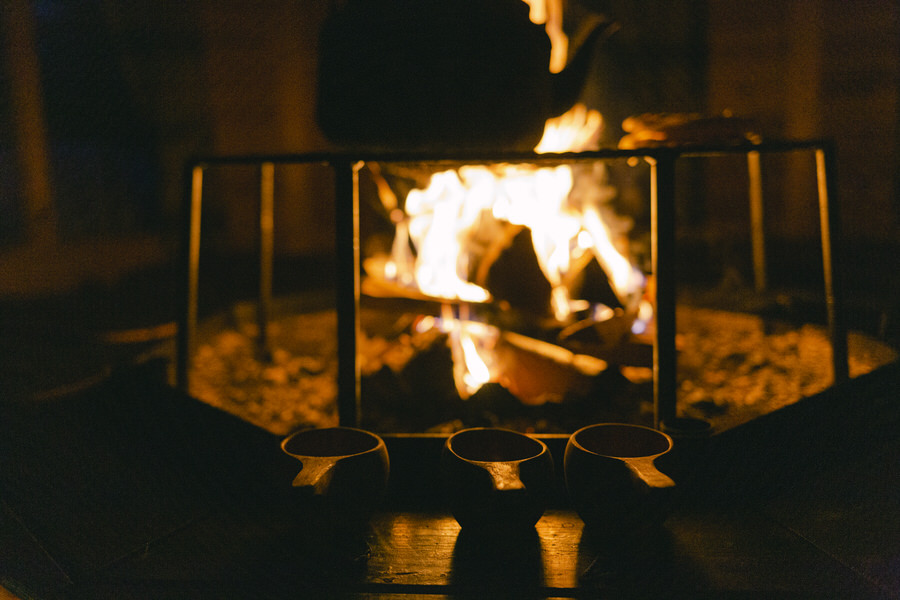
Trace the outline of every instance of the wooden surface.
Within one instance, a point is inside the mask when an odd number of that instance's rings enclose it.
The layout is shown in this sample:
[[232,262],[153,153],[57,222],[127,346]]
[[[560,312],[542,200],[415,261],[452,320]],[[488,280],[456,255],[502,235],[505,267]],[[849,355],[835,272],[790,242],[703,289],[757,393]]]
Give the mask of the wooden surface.
[[[281,454],[276,437],[169,389],[127,374],[73,396],[29,405],[3,405],[0,417],[0,584],[22,598],[401,598],[676,597],[709,598],[900,598],[900,493],[900,447],[896,385],[900,377],[895,366],[791,410],[717,437],[704,449],[682,446],[682,454],[666,466],[679,482],[680,494],[664,527],[634,538],[602,542],[585,530],[560,493],[533,531],[495,535],[462,531],[444,507],[434,467],[441,440],[391,440],[393,489],[367,530],[356,536],[331,534],[315,516],[299,512],[288,487],[295,470],[294,460]],[[559,454],[561,440],[555,440],[550,450]]]
[[568,511],[550,510],[532,532],[504,538],[489,538],[463,533],[450,515],[444,513],[388,512],[376,516],[364,544],[336,547],[325,544],[315,552],[297,539],[270,545],[277,536],[256,527],[210,520],[115,565],[100,578],[80,587],[91,597],[121,597],[126,590],[138,597],[187,589],[203,598],[231,589],[245,597],[324,597],[338,593],[351,597],[418,594],[458,597],[574,597],[587,594],[636,597],[812,597],[867,598],[891,597],[856,569],[763,512],[740,510],[673,515],[662,530],[637,540],[602,543],[584,535],[580,519]]

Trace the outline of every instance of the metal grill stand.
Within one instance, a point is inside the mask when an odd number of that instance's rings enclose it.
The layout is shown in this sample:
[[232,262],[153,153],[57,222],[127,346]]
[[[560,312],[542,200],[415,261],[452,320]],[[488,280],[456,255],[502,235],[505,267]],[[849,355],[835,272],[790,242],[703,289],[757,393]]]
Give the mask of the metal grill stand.
[[258,348],[264,352],[271,307],[274,215],[274,178],[276,165],[320,164],[332,168],[335,182],[338,350],[338,411],[341,425],[358,426],[360,422],[360,367],[358,355],[360,280],[359,171],[366,162],[389,162],[426,164],[551,163],[555,164],[620,159],[643,159],[650,165],[651,239],[652,270],[656,278],[655,307],[656,331],[653,346],[654,419],[657,426],[678,416],[676,393],[676,322],[675,221],[676,163],[685,159],[729,155],[746,155],[748,165],[751,230],[755,286],[759,292],[766,288],[765,244],[760,159],[761,154],[812,152],[815,156],[825,293],[835,385],[849,379],[847,332],[844,318],[838,246],[840,234],[834,179],[834,149],[829,142],[808,140],[739,145],[719,145],[612,150],[559,154],[506,153],[489,155],[365,154],[321,153],[203,157],[186,164],[184,216],[180,263],[180,307],[177,338],[176,385],[187,393],[189,386],[190,363],[197,327],[203,175],[208,166],[253,165],[260,169],[259,234]]

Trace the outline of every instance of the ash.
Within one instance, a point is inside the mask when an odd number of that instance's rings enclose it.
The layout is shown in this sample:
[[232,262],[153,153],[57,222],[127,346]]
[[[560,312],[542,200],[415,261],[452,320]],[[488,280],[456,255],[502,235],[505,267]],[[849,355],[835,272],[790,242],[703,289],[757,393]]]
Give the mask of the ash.
[[[819,393],[833,384],[831,343],[827,332],[823,327],[808,324],[793,326],[782,323],[771,324],[759,316],[715,310],[680,307],[677,313],[678,381],[678,401],[686,415],[717,422],[719,429],[734,426]],[[849,371],[851,377],[857,377],[896,360],[898,356],[893,349],[859,333],[851,332],[848,339]]]
[[[524,406],[502,387],[493,383],[465,402],[458,397],[452,382],[450,356],[444,335],[436,332],[414,333],[407,316],[391,316],[393,327],[376,335],[363,335],[358,343],[363,375],[363,426],[379,432],[448,432],[470,426],[501,426],[530,432],[567,433],[586,423],[612,420],[646,423],[652,418],[652,385],[647,368],[609,368],[584,394],[539,406]],[[773,324],[756,315],[680,306],[677,315],[678,404],[683,415],[707,419],[716,430],[727,429],[821,392],[832,384],[831,349],[827,331],[816,325]],[[281,436],[300,428],[337,425],[336,388],[337,365],[336,314],[333,309],[284,315],[269,322],[267,353],[261,355],[256,344],[257,326],[247,320],[236,319],[203,335],[192,361],[190,393],[196,398]],[[850,375],[854,378],[898,359],[895,350],[862,334],[849,334]],[[363,311],[363,323],[371,322],[374,316]]]

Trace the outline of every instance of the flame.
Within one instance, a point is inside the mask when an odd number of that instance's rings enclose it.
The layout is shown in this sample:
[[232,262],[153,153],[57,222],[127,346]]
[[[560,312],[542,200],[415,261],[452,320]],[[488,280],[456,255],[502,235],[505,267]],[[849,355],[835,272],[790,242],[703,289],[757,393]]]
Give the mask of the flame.
[[[622,301],[628,300],[643,287],[643,276],[615,246],[609,226],[601,215],[602,205],[614,192],[595,178],[604,178],[605,170],[590,174],[591,181],[576,188],[572,165],[545,167],[503,164],[494,166],[470,165],[433,174],[427,188],[411,190],[406,199],[406,220],[397,223],[392,253],[383,273],[384,278],[406,285],[414,281],[418,291],[433,297],[484,303],[492,298],[488,290],[468,280],[476,228],[494,223],[507,223],[529,228],[538,264],[551,286],[552,310],[557,320],[564,321],[582,302],[570,298],[566,284],[576,258],[589,250],[607,274],[613,289]],[[416,249],[416,257],[412,256],[410,245]]]
[[[606,166],[600,163],[577,173],[571,164],[546,167],[529,164],[469,165],[432,174],[428,186],[408,192],[403,212],[390,211],[396,228],[390,257],[384,264],[381,277],[432,297],[476,303],[492,300],[489,291],[469,280],[479,245],[479,231],[499,231],[503,223],[529,228],[538,265],[551,287],[550,311],[559,322],[566,322],[575,312],[591,308],[588,301],[572,298],[568,283],[586,263],[582,257],[592,255],[604,270],[616,295],[630,311],[646,313],[639,304],[644,285],[644,275],[617,249],[606,204],[616,193],[606,182]],[[484,384],[498,379],[491,348],[499,334],[498,329],[456,317],[447,304],[439,325],[448,335],[453,356],[454,376],[460,396],[466,399]],[[536,152],[581,151],[595,147],[603,121],[599,113],[578,104],[563,116],[548,121]]]
[[601,218],[597,208],[592,206],[584,210],[582,224],[585,231],[589,233],[592,242],[591,249],[610,280],[612,287],[620,298],[626,298],[643,287],[644,277],[615,247],[612,241],[608,227]]
[[532,22],[539,25],[545,25],[545,30],[551,41],[551,52],[549,70],[554,73],[562,71],[566,65],[568,50],[568,38],[563,31],[562,24],[563,19],[562,0],[522,0],[529,5],[529,17]]
[[[490,294],[483,288],[466,280],[467,274],[466,254],[463,249],[466,233],[472,228],[484,209],[486,198],[467,194],[465,185],[456,171],[445,171],[432,176],[430,185],[424,190],[413,190],[407,195],[406,210],[409,220],[407,233],[398,225],[394,248],[409,248],[403,239],[406,234],[418,250],[414,271],[414,277],[420,291],[433,297],[479,302],[490,300]],[[408,259],[402,249],[399,256],[392,255],[392,263],[398,264]]]
[[460,344],[463,351],[465,368],[465,373],[462,378],[468,394],[472,393],[491,380],[491,372],[485,361],[480,355],[476,346],[475,337],[465,327],[461,327],[460,332]]
[[[640,304],[645,278],[616,247],[606,204],[615,193],[606,183],[606,166],[601,163],[577,171],[569,164],[547,167],[526,164],[468,165],[432,174],[428,186],[408,192],[403,211],[397,209],[398,201],[374,166],[380,196],[396,227],[390,258],[383,262],[382,278],[435,298],[477,303],[492,300],[487,289],[470,281],[481,239],[509,224],[529,228],[538,265],[551,287],[551,312],[561,324],[578,311],[590,309],[590,302],[571,297],[569,282],[587,262],[583,258],[593,255],[607,275],[612,288],[627,309],[645,316],[646,307]],[[454,378],[461,397],[467,398],[485,384],[498,378],[493,350],[501,334],[497,328],[468,320],[466,314],[454,315],[450,304],[443,304],[441,318],[420,321],[419,327],[436,326],[448,334],[454,365]],[[548,120],[535,153],[579,152],[598,149],[603,120],[599,112],[578,104],[561,116]],[[562,71],[567,60],[568,40],[562,29],[562,0],[523,0],[530,6],[530,20],[544,25],[552,45],[549,69],[554,72]]]
[[542,138],[535,148],[535,153],[566,152],[578,152],[590,150],[597,150],[599,146],[599,134],[603,126],[602,114],[595,110],[589,109],[583,104],[579,103],[561,116],[553,118],[547,120]]
[[[431,322],[449,335],[451,351],[454,368],[454,379],[460,398],[467,399],[485,384],[493,380],[497,375],[493,358],[492,350],[500,336],[499,330],[495,327],[467,320],[462,313],[457,319],[449,305],[445,304],[441,309],[441,317],[439,322]],[[465,308],[461,306],[461,311],[465,313]]]

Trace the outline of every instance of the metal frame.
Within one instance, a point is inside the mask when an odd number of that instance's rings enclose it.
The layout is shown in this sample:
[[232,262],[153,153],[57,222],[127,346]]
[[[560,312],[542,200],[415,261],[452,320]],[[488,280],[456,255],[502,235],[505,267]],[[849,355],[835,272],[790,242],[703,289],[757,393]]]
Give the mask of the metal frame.
[[258,300],[259,346],[263,351],[272,295],[274,176],[276,164],[320,164],[332,167],[335,179],[338,366],[338,410],[341,425],[358,426],[360,414],[360,370],[356,347],[359,332],[360,260],[358,171],[367,161],[442,164],[518,162],[538,164],[636,158],[649,162],[651,182],[651,236],[652,270],[656,278],[656,333],[653,344],[655,425],[677,417],[676,382],[675,313],[676,304],[675,231],[676,162],[685,158],[745,154],[748,160],[750,216],[755,285],[759,292],[766,288],[766,275],[760,154],[810,152],[815,154],[826,306],[833,353],[834,384],[849,380],[847,333],[844,317],[838,243],[840,231],[834,180],[834,148],[828,141],[810,140],[754,144],[648,148],[557,154],[508,153],[477,154],[323,153],[201,157],[186,164],[185,181],[184,227],[181,242],[180,306],[177,338],[176,385],[187,392],[190,361],[197,327],[203,175],[207,167],[230,165],[257,165],[260,170],[259,296]]

